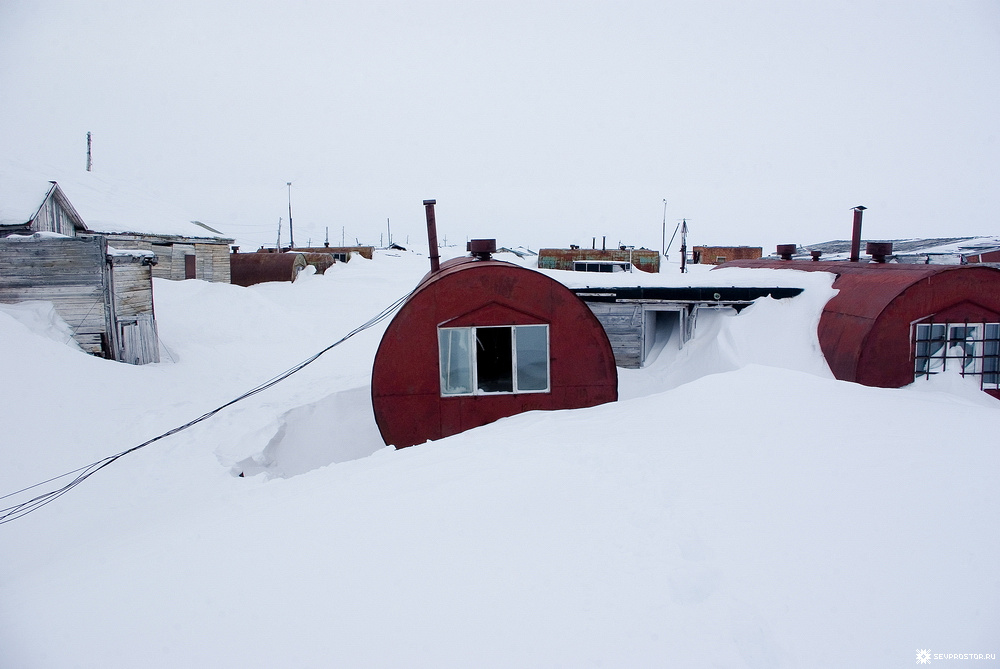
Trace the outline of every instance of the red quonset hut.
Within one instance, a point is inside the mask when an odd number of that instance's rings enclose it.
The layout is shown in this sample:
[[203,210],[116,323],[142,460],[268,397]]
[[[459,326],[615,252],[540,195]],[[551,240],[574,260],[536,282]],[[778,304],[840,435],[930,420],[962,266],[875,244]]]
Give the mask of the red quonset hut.
[[837,275],[832,287],[840,292],[825,305],[818,328],[818,337],[824,356],[836,378],[877,387],[902,387],[919,378],[957,367],[963,374],[978,376],[984,391],[1000,399],[1000,270],[981,266],[759,260],[730,262],[720,267],[755,267],[829,272]]
[[426,275],[386,329],[376,354],[372,377],[372,395],[375,418],[385,443],[401,448],[448,436],[526,411],[583,408],[617,400],[617,373],[612,349],[604,329],[586,304],[560,283],[536,271],[492,259],[485,252],[477,258],[459,258],[442,263],[439,270]]

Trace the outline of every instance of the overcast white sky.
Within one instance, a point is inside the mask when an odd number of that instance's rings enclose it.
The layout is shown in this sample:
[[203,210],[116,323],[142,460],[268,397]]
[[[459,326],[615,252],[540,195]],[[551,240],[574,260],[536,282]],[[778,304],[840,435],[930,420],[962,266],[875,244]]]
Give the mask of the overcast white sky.
[[544,2],[261,2],[90,0],[0,0],[0,155],[40,166],[85,168],[86,132],[94,132],[94,171],[139,180],[245,244],[274,241],[279,216],[287,227],[289,180],[297,244],[342,236],[376,244],[389,218],[396,241],[425,239],[421,200],[436,197],[439,232],[452,243],[471,237],[496,237],[501,245],[564,246],[608,235],[608,242],[660,248],[665,198],[668,237],[681,216],[690,219],[690,244],[804,244],[849,237],[852,206],[864,203],[866,238],[997,234],[1000,95],[1000,4],[994,0],[755,2]]

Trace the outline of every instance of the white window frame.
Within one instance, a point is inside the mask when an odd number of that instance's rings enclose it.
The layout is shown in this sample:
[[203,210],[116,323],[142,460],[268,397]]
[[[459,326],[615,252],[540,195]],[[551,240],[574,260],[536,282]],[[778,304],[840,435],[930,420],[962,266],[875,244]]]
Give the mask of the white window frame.
[[[551,389],[551,361],[550,332],[548,324],[532,324],[528,325],[490,325],[449,328],[451,327],[438,327],[439,363],[439,381],[441,396],[448,397],[549,393]],[[477,340],[475,331],[481,328],[485,329],[496,328],[509,328],[511,332],[512,391],[484,391],[479,388],[478,368],[474,344]],[[545,387],[541,389],[521,389],[518,384],[517,331],[522,328],[540,328],[544,328],[545,336]],[[466,332],[466,348],[468,352],[467,364],[471,378],[471,392],[446,392],[445,365],[442,336],[446,332]]]
[[[962,376],[979,376],[982,389],[1000,389],[1000,323],[979,322],[975,323],[958,322],[913,324],[912,343],[914,378],[925,378],[958,366]],[[973,328],[972,333],[962,333],[961,329]],[[939,328],[940,334],[935,338],[934,328]]]

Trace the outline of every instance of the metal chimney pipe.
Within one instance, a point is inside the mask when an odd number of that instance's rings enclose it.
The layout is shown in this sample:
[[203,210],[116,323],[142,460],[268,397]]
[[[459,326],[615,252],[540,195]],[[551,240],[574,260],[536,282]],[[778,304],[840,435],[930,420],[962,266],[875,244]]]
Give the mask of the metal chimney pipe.
[[436,227],[436,223],[434,207],[436,200],[431,199],[423,201],[426,216],[431,272],[437,272],[440,268]]
[[862,212],[867,208],[860,205],[853,208],[854,212],[850,262],[860,262],[860,257],[861,229],[862,225]]

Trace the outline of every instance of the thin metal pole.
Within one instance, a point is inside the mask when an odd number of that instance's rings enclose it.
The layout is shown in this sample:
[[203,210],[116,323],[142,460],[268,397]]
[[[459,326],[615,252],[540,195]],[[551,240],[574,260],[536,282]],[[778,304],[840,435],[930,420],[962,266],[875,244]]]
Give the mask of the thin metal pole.
[[663,198],[663,206],[664,204],[663,213],[662,232],[661,239],[661,243],[662,255],[666,258],[665,221],[667,205],[667,200]]
[[288,199],[289,221],[289,225],[290,247],[294,249],[294,236],[293,232],[292,211],[290,192],[291,182],[287,182],[288,192]]

